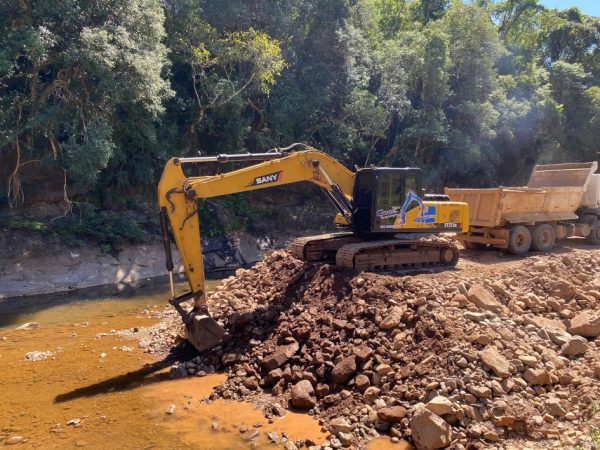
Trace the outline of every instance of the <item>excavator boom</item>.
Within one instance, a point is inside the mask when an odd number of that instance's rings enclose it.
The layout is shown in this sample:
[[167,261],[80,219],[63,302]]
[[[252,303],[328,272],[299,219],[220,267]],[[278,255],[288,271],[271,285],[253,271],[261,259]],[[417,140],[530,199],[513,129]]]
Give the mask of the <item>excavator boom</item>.
[[[354,179],[354,174],[330,156],[301,144],[295,144],[283,150],[256,154],[222,155],[207,157],[173,158],[166,163],[158,188],[158,198],[168,270],[171,283],[171,303],[181,315],[186,326],[188,339],[200,352],[218,344],[225,332],[220,325],[209,316],[205,306],[206,302],[204,267],[201,245],[201,236],[197,205],[197,200],[278,186],[305,181],[311,182],[321,187],[341,213],[349,221],[351,216],[350,204]],[[231,162],[235,161],[263,161],[256,164],[226,173],[209,176],[186,177],[182,166],[215,162]],[[191,291],[177,298],[174,294],[170,243],[166,235],[167,221],[170,225]],[[184,309],[181,303],[191,299],[195,300],[192,311]]]

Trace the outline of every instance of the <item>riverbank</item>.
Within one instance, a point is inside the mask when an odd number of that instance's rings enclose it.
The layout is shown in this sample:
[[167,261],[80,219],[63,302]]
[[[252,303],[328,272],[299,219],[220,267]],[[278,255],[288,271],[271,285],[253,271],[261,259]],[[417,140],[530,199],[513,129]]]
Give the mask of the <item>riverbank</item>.
[[[144,242],[125,242],[107,247],[89,238],[67,235],[68,239],[56,233],[22,229],[0,228],[0,248],[4,250],[0,255],[0,299],[85,290],[91,288],[102,288],[104,293],[122,292],[161,280],[166,274],[163,245],[158,234],[159,227],[146,224]],[[266,251],[286,247],[291,240],[302,235],[318,234],[331,230],[332,213],[326,204],[313,207],[302,205],[293,194],[283,208],[276,208],[275,198],[264,195],[260,200],[251,198],[254,217],[251,228],[239,230],[238,217],[229,209],[214,202],[213,230],[204,230],[202,238],[202,250],[207,274],[223,274],[241,267],[247,267],[261,260]],[[55,207],[30,209],[27,213],[41,222],[47,223],[58,212]],[[176,272],[183,281],[183,269],[177,250],[172,244]],[[137,211],[140,221],[154,211],[148,207],[143,211]]]

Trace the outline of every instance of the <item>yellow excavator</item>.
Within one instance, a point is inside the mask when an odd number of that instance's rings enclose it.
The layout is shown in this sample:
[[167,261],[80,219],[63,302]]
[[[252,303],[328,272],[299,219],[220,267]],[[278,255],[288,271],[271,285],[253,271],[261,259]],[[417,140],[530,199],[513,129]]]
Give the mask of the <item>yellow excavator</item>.
[[[329,155],[303,144],[293,144],[289,147],[275,149],[264,153],[222,154],[211,156],[172,158],[167,162],[158,186],[158,201],[160,212],[162,233],[171,288],[170,302],[182,317],[186,327],[187,338],[198,351],[202,352],[220,343],[225,331],[208,313],[206,305],[205,281],[197,200],[309,181],[319,186],[337,210],[334,222],[341,232],[295,239],[289,249],[294,256],[305,261],[330,263],[353,270],[391,270],[407,267],[430,265],[455,266],[459,256],[457,247],[451,241],[424,239],[433,234],[469,231],[467,203],[451,202],[447,196],[423,194],[421,170],[416,168],[398,168],[378,167],[364,168],[353,172]],[[169,226],[181,258],[191,291],[176,297],[173,284],[173,266],[169,234]],[[233,171],[207,176],[186,176],[183,168],[199,164],[239,162],[257,162]],[[182,305],[193,298],[193,308],[187,308]]]

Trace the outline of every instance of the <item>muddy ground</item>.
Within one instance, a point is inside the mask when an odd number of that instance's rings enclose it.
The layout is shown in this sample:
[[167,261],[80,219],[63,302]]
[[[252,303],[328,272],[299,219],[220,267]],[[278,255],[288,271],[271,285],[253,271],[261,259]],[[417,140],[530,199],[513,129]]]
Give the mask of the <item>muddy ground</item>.
[[[362,447],[381,434],[399,442],[409,440],[419,449],[449,448],[598,448],[600,441],[600,251],[575,240],[549,254],[534,254],[522,259],[494,251],[480,252],[464,251],[456,270],[404,273],[355,273],[326,265],[303,263],[283,251],[273,252],[250,270],[241,270],[218,286],[209,298],[209,309],[228,331],[226,342],[212,351],[175,364],[170,371],[173,377],[202,376],[219,370],[228,376],[209,398],[249,401],[260,406],[268,417],[285,415],[287,410],[300,410],[318,418],[330,437],[319,447],[304,441],[276,441],[290,450],[301,446],[320,448]],[[163,353],[181,341],[178,316],[169,311],[160,324],[144,331],[140,344],[148,352]]]

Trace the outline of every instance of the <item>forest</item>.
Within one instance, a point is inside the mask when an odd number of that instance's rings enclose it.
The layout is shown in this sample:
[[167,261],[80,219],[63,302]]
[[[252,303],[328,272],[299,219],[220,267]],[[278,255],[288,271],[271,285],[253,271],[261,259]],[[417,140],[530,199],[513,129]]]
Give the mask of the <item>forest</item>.
[[523,182],[533,163],[596,160],[600,150],[600,18],[585,15],[576,8],[562,10],[546,9],[536,0],[212,0],[19,0],[0,3],[0,155],[2,178],[0,209],[19,209],[48,179],[62,188],[65,200],[87,202],[100,208],[127,208],[125,191],[154,202],[155,185],[166,160],[173,156],[261,151],[302,141],[337,157],[348,166],[421,166],[430,186],[490,186]]

